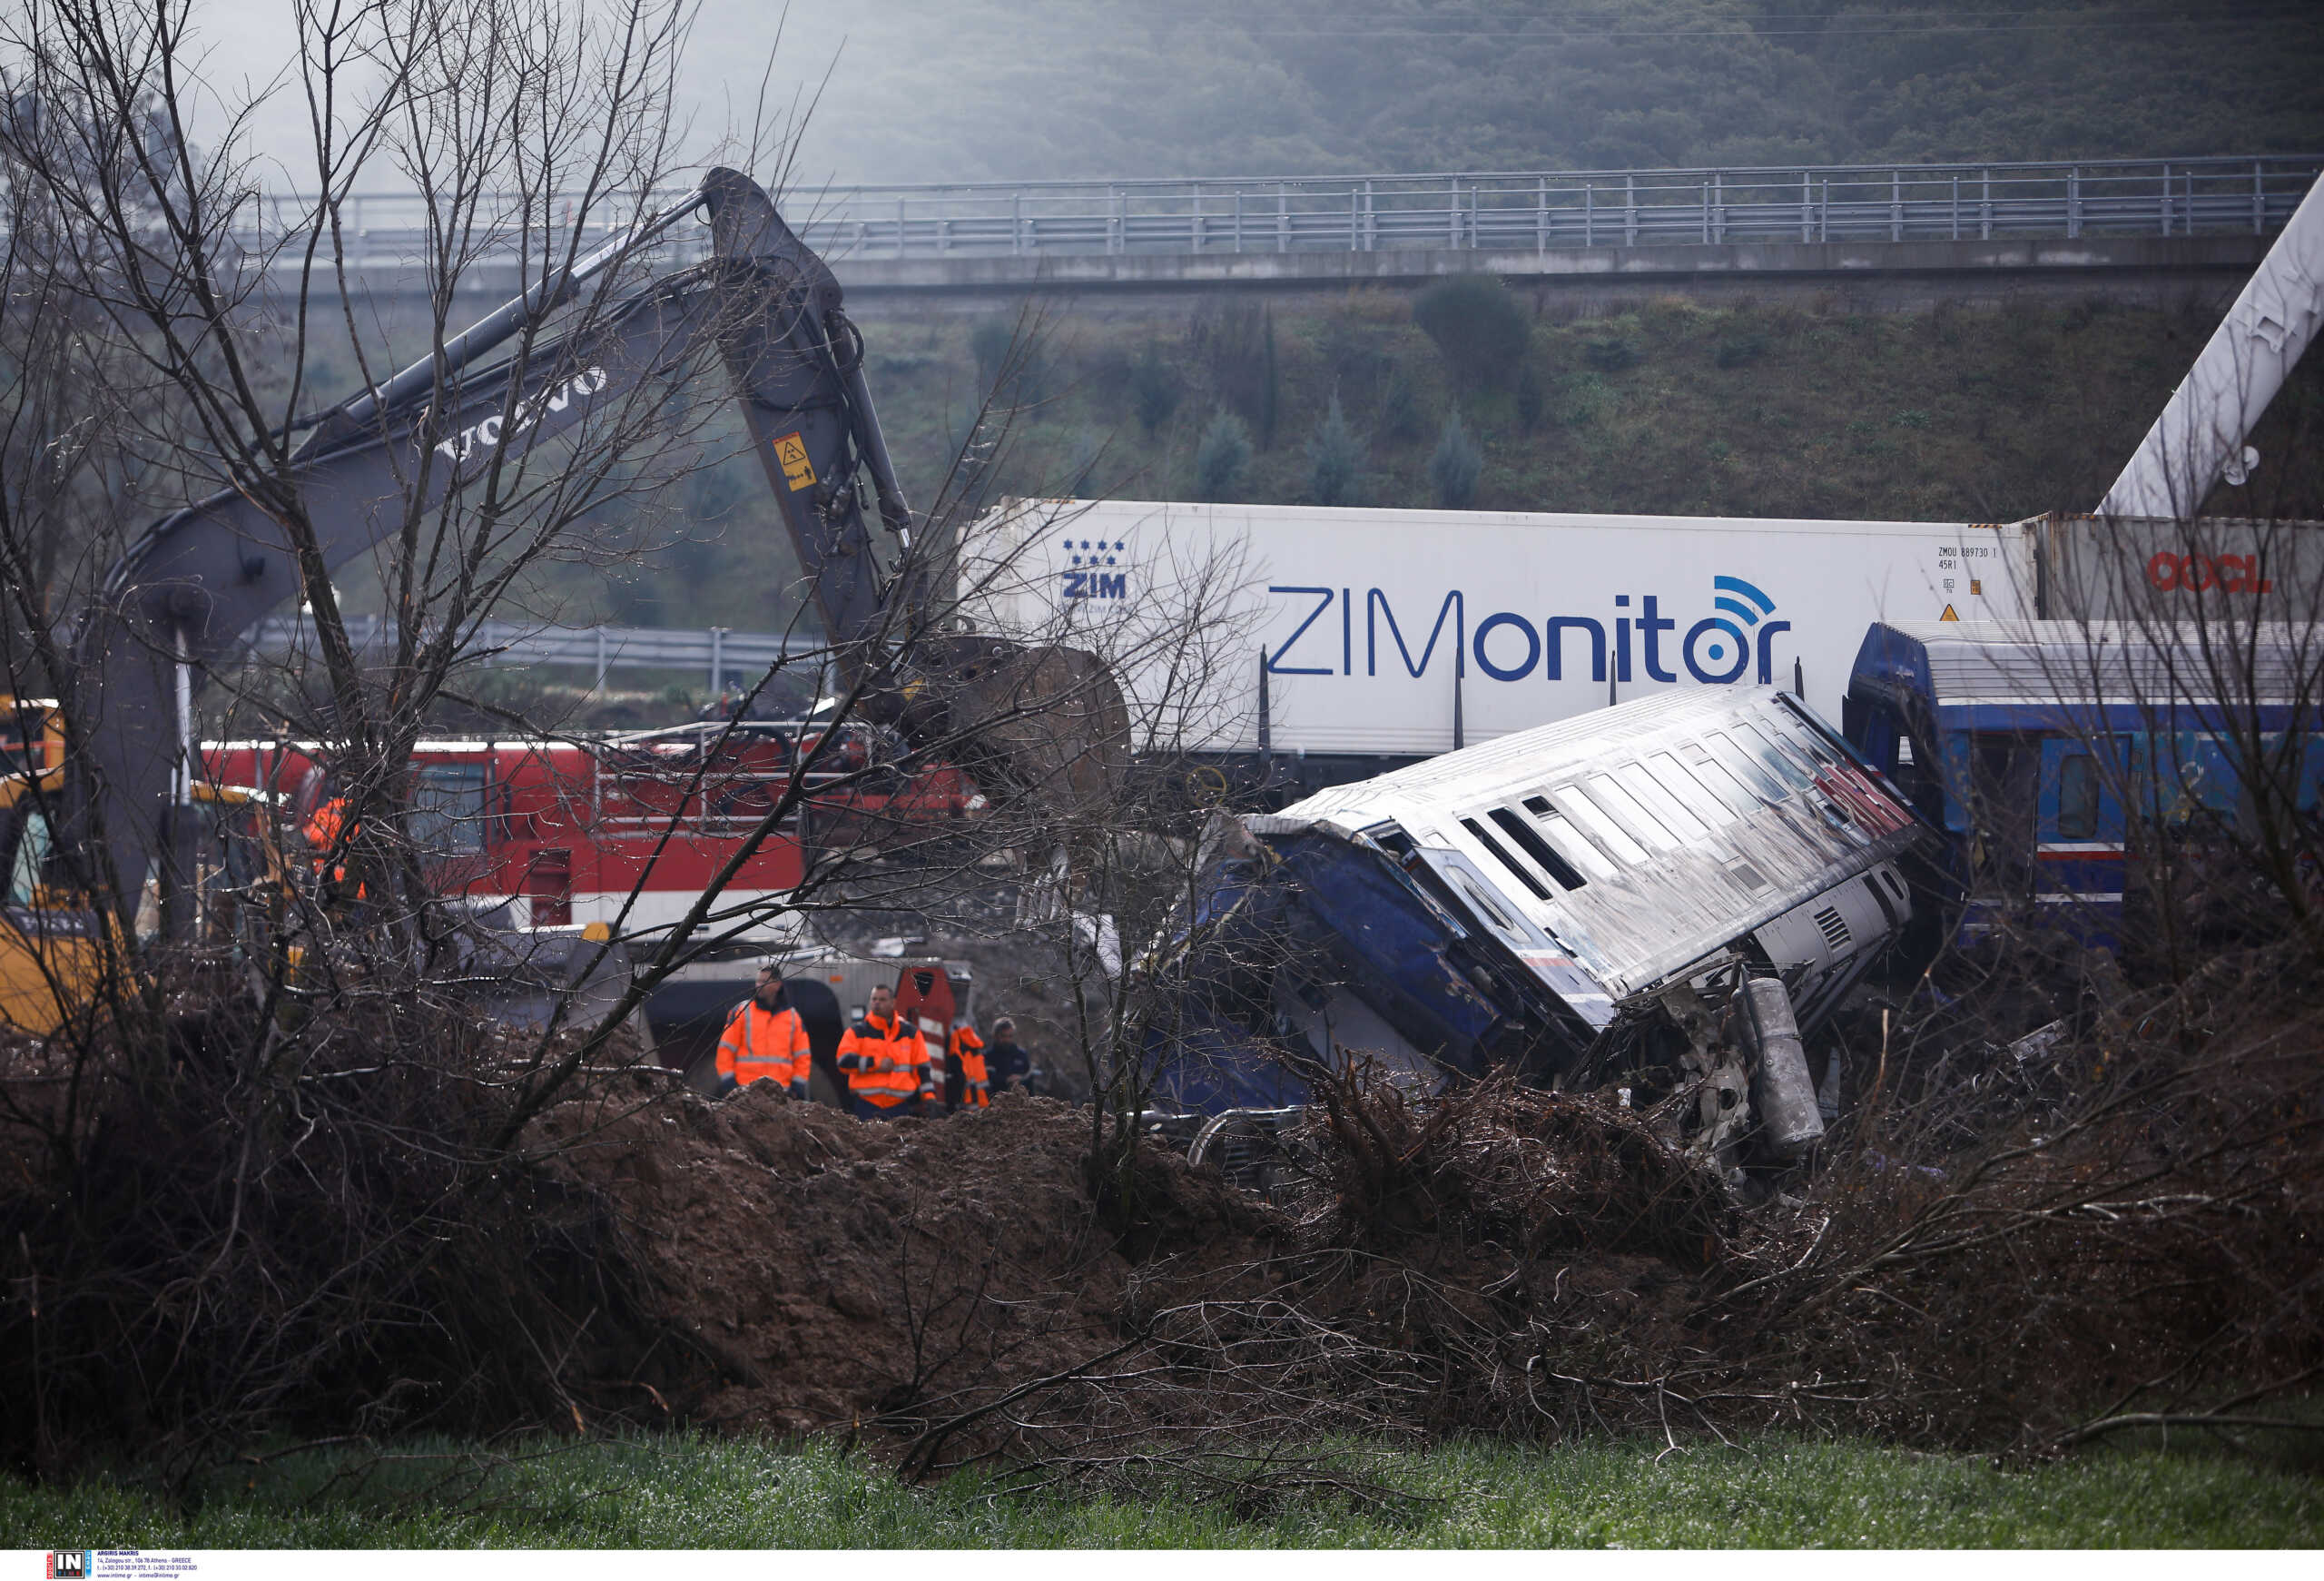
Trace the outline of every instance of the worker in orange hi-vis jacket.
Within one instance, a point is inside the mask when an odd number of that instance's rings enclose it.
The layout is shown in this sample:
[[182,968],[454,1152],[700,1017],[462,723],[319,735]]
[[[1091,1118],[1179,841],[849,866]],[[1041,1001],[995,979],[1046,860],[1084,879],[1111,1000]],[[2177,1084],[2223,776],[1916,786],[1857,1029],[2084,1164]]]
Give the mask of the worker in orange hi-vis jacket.
[[809,1039],[797,1011],[785,1003],[779,971],[772,963],[761,965],[752,997],[737,1005],[721,1035],[715,1057],[721,1095],[757,1081],[773,1081],[793,1099],[807,1099],[812,1065]]
[[872,988],[867,1013],[842,1037],[836,1062],[848,1080],[851,1112],[862,1119],[888,1119],[918,1112],[923,1091],[931,1089],[929,1054],[920,1031],[911,1020],[897,1013],[893,989],[884,985]]
[[[333,863],[330,854],[340,848],[342,838],[350,842],[360,833],[360,825],[349,820],[345,797],[334,795],[316,808],[300,831],[310,851],[313,869],[319,881],[327,878],[334,884],[343,884],[348,877],[344,861]],[[357,899],[368,898],[364,886],[358,884]]]
[[946,1080],[948,1111],[962,1108],[984,1108],[990,1105],[988,1072],[983,1053],[984,1042],[966,1018],[957,1022],[950,1035]]

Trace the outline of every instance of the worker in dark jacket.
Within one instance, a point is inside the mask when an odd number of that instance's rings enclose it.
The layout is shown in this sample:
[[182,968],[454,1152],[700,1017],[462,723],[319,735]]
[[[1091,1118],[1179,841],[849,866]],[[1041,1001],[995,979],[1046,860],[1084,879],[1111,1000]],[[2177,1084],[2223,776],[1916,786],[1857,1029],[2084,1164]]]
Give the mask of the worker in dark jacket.
[[1009,1091],[1025,1091],[1025,1083],[1033,1068],[1030,1053],[1017,1042],[1017,1026],[1012,1018],[1002,1017],[993,1022],[993,1040],[985,1055],[990,1091],[995,1094]]
[[929,1054],[918,1026],[896,1012],[893,990],[884,984],[872,989],[866,1015],[847,1031],[840,1042],[836,1063],[847,1079],[851,1112],[862,1119],[891,1119],[918,1112],[924,1088],[931,1087]]

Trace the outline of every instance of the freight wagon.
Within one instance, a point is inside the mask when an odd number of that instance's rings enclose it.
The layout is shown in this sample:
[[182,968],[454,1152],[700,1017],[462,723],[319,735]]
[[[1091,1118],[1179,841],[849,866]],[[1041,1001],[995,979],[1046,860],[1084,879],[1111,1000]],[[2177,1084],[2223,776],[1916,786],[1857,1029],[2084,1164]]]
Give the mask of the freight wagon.
[[1157,758],[1192,756],[1247,777],[1256,766],[1285,795],[1342,783],[1639,697],[1701,687],[1793,688],[1820,715],[1837,717],[1865,631],[1878,621],[2017,624],[2043,616],[2313,617],[2298,600],[2318,584],[2324,534],[2284,524],[2045,517],[1999,524],[1472,512],[1109,501],[1009,500],[970,531],[963,595],[981,620],[1004,632],[1052,634],[1109,657],[1128,697],[1141,750]]

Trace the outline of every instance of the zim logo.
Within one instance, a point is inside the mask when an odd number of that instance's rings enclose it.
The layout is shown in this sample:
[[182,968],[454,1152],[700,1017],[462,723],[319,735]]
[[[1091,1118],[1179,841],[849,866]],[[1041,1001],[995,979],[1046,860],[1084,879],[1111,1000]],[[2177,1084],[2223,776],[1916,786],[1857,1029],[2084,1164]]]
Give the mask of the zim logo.
[[1127,599],[1127,571],[1104,568],[1115,567],[1127,547],[1126,541],[1082,540],[1062,539],[1062,547],[1068,551],[1073,568],[1061,571],[1061,598],[1068,599]]

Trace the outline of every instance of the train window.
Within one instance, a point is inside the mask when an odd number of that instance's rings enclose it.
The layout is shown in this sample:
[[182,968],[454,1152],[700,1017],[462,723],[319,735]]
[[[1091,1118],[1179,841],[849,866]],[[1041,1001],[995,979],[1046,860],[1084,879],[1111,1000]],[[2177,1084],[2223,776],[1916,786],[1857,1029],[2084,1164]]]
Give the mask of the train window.
[[1536,817],[1553,846],[1579,867],[1600,878],[1613,878],[1620,871],[1590,840],[1552,807],[1543,796],[1527,797],[1522,805]]
[[[1545,901],[1550,899],[1550,893],[1541,881],[1521,865],[1474,819],[1463,817],[1461,821],[1462,826],[1491,855],[1538,898]],[[1506,926],[1505,921],[1499,925]]]
[[1683,842],[1639,802],[1633,795],[1610,775],[1592,776],[1587,784],[1590,797],[1656,850],[1676,850]]
[[2086,840],[2094,837],[2099,824],[2100,787],[2093,757],[2085,752],[2063,756],[2058,764],[2058,796],[2057,834],[2064,840]]
[[41,766],[38,736],[34,724],[23,712],[0,716],[0,774],[29,774],[37,772]]
[[1620,862],[1635,864],[1646,862],[1649,853],[1578,786],[1565,786],[1554,793],[1557,805],[1596,839]]
[[1581,873],[1544,839],[1525,818],[1507,807],[1490,810],[1489,817],[1506,833],[1513,843],[1529,855],[1565,890],[1571,891],[1583,887],[1587,881]]
[[1764,749],[1759,743],[1748,737],[1738,741],[1718,731],[1705,732],[1704,741],[1716,756],[1716,762],[1738,779],[1763,803],[1772,805],[1785,800],[1790,792],[1759,759]]
[[1652,759],[1657,783],[1690,810],[1707,827],[1716,827],[1733,820],[1735,811],[1717,796],[1676,755],[1668,752],[1655,754]]
[[20,817],[9,865],[8,904],[23,907],[31,905],[43,881],[54,847],[50,825],[45,815],[37,809],[26,807]]
[[1685,841],[1697,841],[1708,836],[1709,827],[1690,811],[1643,765],[1630,764],[1616,767],[1613,776],[1662,823]]
[[1452,875],[1458,882],[1458,887],[1468,901],[1491,925],[1505,934],[1521,936],[1521,929],[1500,909],[1494,899],[1466,872],[1455,869]]
[[408,825],[410,836],[417,849],[432,855],[481,853],[485,845],[487,766],[481,764],[431,764],[416,768]]
[[1738,726],[1749,738],[1755,738],[1765,748],[1760,759],[1771,771],[1795,789],[1804,788],[1813,783],[1815,776],[1812,764],[1796,745],[1783,741],[1751,721],[1744,720]]
[[1690,766],[1704,785],[1738,814],[1748,815],[1760,811],[1763,805],[1761,799],[1752,794],[1732,770],[1715,758],[1709,757],[1706,750],[1704,756]]

